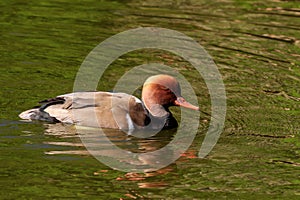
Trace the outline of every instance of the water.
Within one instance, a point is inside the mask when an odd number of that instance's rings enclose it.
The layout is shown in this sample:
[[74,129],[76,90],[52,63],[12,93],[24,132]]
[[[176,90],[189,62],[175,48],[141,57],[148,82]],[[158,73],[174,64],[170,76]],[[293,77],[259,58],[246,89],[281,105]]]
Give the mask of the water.
[[[300,90],[299,3],[291,1],[253,1],[244,3],[239,1],[163,1],[91,1],[29,1],[0,1],[1,42],[0,47],[1,56],[0,67],[0,167],[0,199],[145,199],[149,198],[168,199],[298,199],[300,194],[300,160],[299,153],[300,141],[299,137],[300,127]],[[199,131],[190,149],[182,157],[172,164],[156,172],[140,173],[128,173],[114,170],[101,163],[89,154],[82,145],[72,126],[52,125],[37,122],[29,123],[19,121],[18,114],[22,111],[37,105],[38,101],[72,91],[75,75],[85,57],[95,46],[108,37],[125,30],[141,26],[154,26],[172,29],[183,32],[198,41],[213,57],[223,77],[226,88],[228,108],[225,129],[213,151],[203,160],[196,157],[208,125],[209,115],[201,115]],[[206,112],[210,112],[209,95],[204,82],[184,60],[169,53],[157,50],[134,51],[115,61],[99,84],[99,89],[106,91],[110,90],[121,75],[131,67],[155,61],[172,67],[180,71],[191,83],[196,92],[201,109]],[[116,131],[115,141],[119,146],[135,151],[145,151],[146,147],[160,148],[170,141],[174,132],[170,130],[159,136],[149,139],[130,139]],[[175,116],[179,117],[178,110],[174,109]],[[136,90],[138,96],[141,90]]]

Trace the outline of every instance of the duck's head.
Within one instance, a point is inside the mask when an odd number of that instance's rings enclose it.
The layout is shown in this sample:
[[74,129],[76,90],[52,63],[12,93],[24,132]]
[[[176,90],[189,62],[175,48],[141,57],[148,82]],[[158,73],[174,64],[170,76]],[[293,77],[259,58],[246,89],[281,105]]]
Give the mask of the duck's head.
[[159,117],[163,117],[168,113],[166,109],[170,106],[179,106],[195,110],[199,110],[199,107],[193,105],[188,102],[183,98],[181,94],[181,90],[180,86],[178,82],[174,77],[167,75],[156,75],[148,78],[145,82],[143,86],[142,95],[142,99],[145,106],[153,116]]

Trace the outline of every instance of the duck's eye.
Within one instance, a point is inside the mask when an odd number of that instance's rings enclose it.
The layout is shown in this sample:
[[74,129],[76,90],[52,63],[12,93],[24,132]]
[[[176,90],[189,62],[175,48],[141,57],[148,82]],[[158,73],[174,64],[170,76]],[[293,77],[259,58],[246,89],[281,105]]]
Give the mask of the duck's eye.
[[163,90],[169,90],[169,88],[165,86],[161,85],[160,84],[160,89]]

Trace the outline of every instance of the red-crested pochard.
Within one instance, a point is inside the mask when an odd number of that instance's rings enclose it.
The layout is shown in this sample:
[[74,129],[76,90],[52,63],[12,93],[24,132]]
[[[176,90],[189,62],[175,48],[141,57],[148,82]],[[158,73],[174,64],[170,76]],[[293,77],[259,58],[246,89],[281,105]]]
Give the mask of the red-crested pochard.
[[172,115],[168,108],[171,106],[180,106],[195,110],[199,110],[199,108],[187,102],[181,95],[181,91],[179,83],[174,77],[167,75],[156,75],[148,78],[143,85],[142,94],[142,101],[131,95],[123,93],[99,92],[79,92],[62,95],[41,102],[41,107],[32,109],[23,112],[18,116],[22,119],[31,120],[39,120],[53,122],[59,122],[79,125],[83,126],[109,128],[126,130],[130,130],[148,128],[152,129],[173,128],[178,126],[176,119]]

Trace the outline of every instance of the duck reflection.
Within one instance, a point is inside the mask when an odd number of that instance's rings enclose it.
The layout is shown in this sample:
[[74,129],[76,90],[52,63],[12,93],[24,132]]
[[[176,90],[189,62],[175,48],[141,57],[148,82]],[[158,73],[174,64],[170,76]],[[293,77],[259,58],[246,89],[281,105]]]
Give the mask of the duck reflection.
[[159,168],[167,166],[174,160],[178,159],[176,149],[167,147],[176,132],[176,129],[164,130],[149,138],[144,138],[147,133],[139,132],[134,133],[130,136],[120,130],[110,129],[100,129],[84,127],[75,127],[74,125],[52,124],[46,124],[45,134],[50,135],[64,139],[64,138],[73,138],[71,143],[69,139],[68,142],[64,141],[46,142],[47,144],[64,146],[81,147],[80,149],[63,151],[50,151],[45,153],[49,155],[60,154],[71,154],[86,155],[91,154],[102,162],[115,163],[119,163],[120,168],[124,167],[125,171],[131,171],[136,168],[138,172],[146,172],[153,171]]
[[[104,158],[110,162],[114,162],[124,166],[134,167],[138,169],[137,172],[128,172],[116,179],[119,181],[136,181],[139,188],[164,188],[168,186],[168,183],[161,181],[150,181],[146,178],[157,176],[171,172],[176,168],[176,164],[170,164],[170,160],[178,159],[176,149],[172,148],[166,148],[173,138],[176,131],[176,129],[164,130],[149,138],[144,138],[143,132],[138,132],[130,136],[120,130],[110,129],[102,129],[102,133],[99,133],[99,129],[82,127],[75,127],[74,125],[52,124],[46,124],[45,135],[56,137],[55,142],[51,141],[44,142],[53,145],[74,147],[74,149],[68,150],[49,151],[44,153],[51,155],[66,154],[85,155],[89,155],[91,154],[99,160]],[[179,154],[184,157],[179,160],[184,160],[195,157],[196,152],[187,152]],[[94,172],[94,176],[100,173],[106,173],[110,170],[99,170],[99,172]],[[120,149],[127,152],[127,154],[119,153]],[[165,166],[157,170],[157,166]],[[61,138],[61,140],[57,142],[57,138]],[[156,154],[164,154],[162,156]],[[136,156],[132,156],[133,153]],[[146,154],[150,152],[151,154]]]

